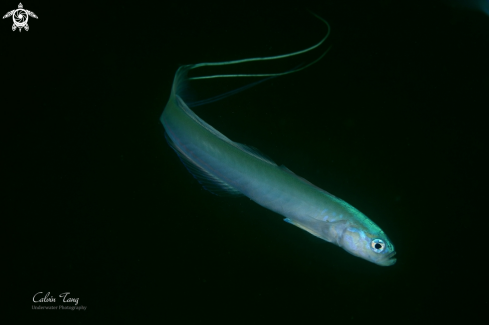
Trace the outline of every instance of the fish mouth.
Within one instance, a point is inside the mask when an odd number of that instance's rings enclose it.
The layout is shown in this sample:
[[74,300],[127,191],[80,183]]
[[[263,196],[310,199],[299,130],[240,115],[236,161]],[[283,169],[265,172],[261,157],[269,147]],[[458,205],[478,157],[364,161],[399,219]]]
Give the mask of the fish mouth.
[[380,265],[381,266],[390,266],[395,264],[397,260],[397,259],[393,257],[396,255],[396,252],[391,252],[391,253],[384,255],[376,264]]
[[387,266],[389,266],[395,264],[397,260],[394,256],[396,255],[396,253],[395,251],[386,255],[384,259],[386,267]]

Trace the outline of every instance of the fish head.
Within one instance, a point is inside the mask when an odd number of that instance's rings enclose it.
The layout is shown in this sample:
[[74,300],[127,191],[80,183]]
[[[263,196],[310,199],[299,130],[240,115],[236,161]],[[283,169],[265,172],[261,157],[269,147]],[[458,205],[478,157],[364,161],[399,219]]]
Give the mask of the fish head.
[[392,243],[383,231],[379,229],[370,230],[366,227],[351,225],[349,225],[344,228],[342,233],[337,242],[340,247],[341,247],[351,254],[381,266],[390,266],[396,263],[395,252],[394,246]]

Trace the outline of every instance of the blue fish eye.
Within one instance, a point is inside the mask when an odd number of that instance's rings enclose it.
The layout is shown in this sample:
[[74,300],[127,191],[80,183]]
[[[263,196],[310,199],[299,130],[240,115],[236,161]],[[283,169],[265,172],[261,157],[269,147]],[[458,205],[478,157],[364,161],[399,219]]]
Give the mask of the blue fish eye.
[[371,243],[372,250],[377,253],[378,253],[382,252],[385,248],[386,245],[385,244],[383,240],[379,239],[373,239]]

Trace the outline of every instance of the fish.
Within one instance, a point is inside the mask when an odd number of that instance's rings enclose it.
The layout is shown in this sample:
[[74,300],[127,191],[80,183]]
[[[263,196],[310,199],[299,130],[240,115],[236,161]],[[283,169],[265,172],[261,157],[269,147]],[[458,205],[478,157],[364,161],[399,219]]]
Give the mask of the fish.
[[489,16],[489,0],[444,0],[445,3],[455,8],[461,8],[463,9],[479,11]]
[[[200,118],[191,108],[233,95],[236,91],[199,102],[190,102],[187,93],[187,84],[194,80],[214,78],[260,77],[273,78],[303,70],[320,60],[329,51],[331,46],[316,60],[307,65],[283,72],[270,74],[227,74],[192,77],[187,76],[190,70],[205,66],[217,66],[255,61],[260,61],[281,59],[308,52],[318,47],[328,38],[331,28],[327,21],[315,14],[311,13],[329,27],[326,36],[318,43],[304,50],[276,56],[244,59],[232,61],[191,64],[179,67],[175,74],[169,99],[159,119],[165,130],[165,138],[187,169],[207,191],[220,196],[245,196],[260,205],[284,217],[285,221],[323,240],[343,248],[348,253],[381,266],[390,266],[396,263],[396,252],[393,244],[381,228],[361,212],[346,202],[297,175],[283,165],[278,165],[256,148],[233,141]],[[260,81],[250,85],[257,85]]]

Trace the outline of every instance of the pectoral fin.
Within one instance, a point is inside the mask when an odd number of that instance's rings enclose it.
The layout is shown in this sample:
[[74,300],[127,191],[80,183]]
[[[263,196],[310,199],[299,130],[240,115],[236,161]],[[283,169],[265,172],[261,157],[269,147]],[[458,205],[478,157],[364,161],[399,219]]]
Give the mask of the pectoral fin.
[[289,218],[285,218],[284,221],[300,228],[306,231],[319,238],[324,239],[320,234],[320,229],[321,229],[317,223],[319,221],[315,219],[311,218],[306,222],[297,220],[297,219],[293,220]]
[[344,220],[338,220],[334,222],[330,222],[319,220],[309,217],[292,218],[285,218],[284,221],[294,225],[308,232],[313,235],[322,239],[328,242],[338,245],[338,240],[341,235],[343,229],[348,226],[348,222]]

